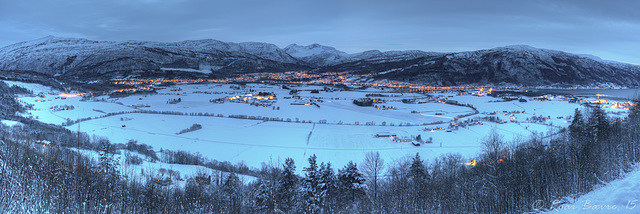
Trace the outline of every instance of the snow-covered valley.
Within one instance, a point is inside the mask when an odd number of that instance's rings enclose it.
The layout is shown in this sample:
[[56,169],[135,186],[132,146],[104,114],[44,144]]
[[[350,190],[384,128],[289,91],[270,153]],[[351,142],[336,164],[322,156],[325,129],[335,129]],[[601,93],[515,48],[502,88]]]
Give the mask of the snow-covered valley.
[[[292,86],[289,90],[277,85],[250,84],[246,85],[226,84],[190,84],[173,86],[149,95],[135,95],[119,98],[111,98],[105,95],[89,97],[75,96],[59,96],[60,92],[52,91],[42,86],[21,84],[42,96],[20,97],[19,101],[33,105],[26,115],[47,123],[66,124],[68,129],[106,137],[113,143],[125,143],[132,139],[156,149],[181,150],[201,154],[208,158],[222,161],[241,162],[251,167],[260,167],[263,162],[270,160],[282,161],[288,157],[294,158],[301,169],[307,156],[316,154],[320,160],[340,166],[350,161],[361,162],[367,152],[379,151],[384,159],[395,160],[419,153],[425,158],[433,158],[450,153],[459,153],[469,160],[474,159],[481,150],[480,141],[491,129],[495,129],[508,140],[523,139],[535,134],[541,137],[549,136],[569,124],[574,108],[581,108],[578,103],[571,103],[564,99],[551,99],[543,102],[527,97],[528,103],[516,100],[504,102],[474,89],[459,91],[444,90],[425,93],[395,93],[379,88],[347,91],[337,90],[325,90],[319,86]],[[369,97],[379,102],[367,107],[353,105],[353,100]],[[202,129],[179,135],[175,133],[192,125],[201,123]],[[260,100],[256,98],[259,93],[269,94],[274,99]],[[389,133],[395,136],[375,137],[379,133]],[[609,109],[612,113],[625,111],[621,109]],[[235,98],[250,98],[243,102]],[[67,123],[78,119],[82,122]],[[292,95],[291,90],[299,91]],[[413,102],[401,102],[408,99]]]

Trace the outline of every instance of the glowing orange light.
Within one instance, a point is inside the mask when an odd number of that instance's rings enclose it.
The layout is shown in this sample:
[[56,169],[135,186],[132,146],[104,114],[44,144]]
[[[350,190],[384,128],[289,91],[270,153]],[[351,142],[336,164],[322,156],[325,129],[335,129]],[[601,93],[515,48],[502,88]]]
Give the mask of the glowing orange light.
[[474,159],[470,161],[464,164],[464,165],[469,166],[475,166],[479,163]]
[[63,97],[75,97],[84,95],[84,93],[80,93],[78,94],[61,94],[58,96]]

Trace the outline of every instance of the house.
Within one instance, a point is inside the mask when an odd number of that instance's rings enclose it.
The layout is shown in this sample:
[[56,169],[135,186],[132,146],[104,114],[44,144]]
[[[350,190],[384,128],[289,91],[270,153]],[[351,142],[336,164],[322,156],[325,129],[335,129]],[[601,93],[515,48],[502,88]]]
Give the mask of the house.
[[51,142],[47,140],[38,140],[34,143],[38,144],[43,146],[41,147],[52,147],[54,144]]
[[397,135],[392,133],[386,132],[380,132],[378,133],[374,136],[379,137],[393,138],[397,136]]
[[217,99],[210,99],[209,102],[218,104],[225,103],[226,99],[224,98],[219,98]]
[[150,107],[150,105],[146,104],[137,104],[133,105],[129,105],[130,107],[137,108],[146,107]]
[[309,105],[309,103],[301,100],[294,100],[294,102],[291,102],[290,105]]
[[518,97],[510,96],[504,96],[502,97],[503,101],[508,101],[506,102],[510,101],[519,100],[519,99]]
[[361,99],[353,100],[353,102],[354,104],[360,106],[373,106],[373,100],[370,98],[359,98]]
[[177,98],[179,99],[169,99],[167,102],[167,104],[176,104],[180,102],[181,102],[181,98]]
[[202,176],[196,176],[195,179],[196,184],[199,185],[210,185],[211,183],[211,176],[206,177]]
[[405,99],[407,98],[403,99],[402,98],[401,102],[407,104],[413,104],[417,103],[416,100],[417,99]]
[[393,141],[396,142],[412,142],[413,140],[413,139],[406,137],[398,138],[400,137],[394,137]]
[[458,101],[454,100],[446,100],[446,102],[444,103],[449,104],[458,104]]
[[152,179],[153,182],[159,185],[164,186],[169,186],[172,182],[172,180],[170,178],[166,177],[164,179],[160,178]]

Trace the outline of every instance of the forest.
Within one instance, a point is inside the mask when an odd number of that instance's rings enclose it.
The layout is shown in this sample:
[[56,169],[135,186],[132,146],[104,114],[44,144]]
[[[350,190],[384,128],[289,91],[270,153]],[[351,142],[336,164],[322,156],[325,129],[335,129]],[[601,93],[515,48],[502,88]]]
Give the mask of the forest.
[[[0,124],[0,213],[270,213],[519,213],[533,211],[532,203],[541,201],[549,207],[553,201],[576,197],[610,181],[623,177],[640,159],[640,109],[632,108],[625,119],[609,118],[603,109],[596,105],[576,110],[570,126],[551,138],[543,138],[539,134],[527,139],[506,140],[494,131],[481,140],[483,152],[472,162],[458,154],[450,154],[428,160],[417,155],[394,161],[383,160],[377,152],[368,153],[363,162],[351,162],[344,166],[334,166],[330,163],[318,163],[316,155],[311,155],[302,169],[296,169],[293,159],[288,158],[282,163],[266,160],[262,167],[251,174],[257,178],[254,182],[243,184],[236,173],[229,173],[218,181],[207,185],[190,182],[183,188],[160,185],[154,182],[140,182],[131,180],[120,173],[114,154],[118,145],[101,138],[93,138],[55,126],[21,118],[22,125],[10,127]],[[99,160],[93,160],[73,151],[74,147],[97,150],[101,154]],[[13,115],[16,110],[11,98],[2,100],[6,115]],[[128,149],[148,152],[150,148],[130,144]],[[35,143],[43,140],[51,141],[49,145]],[[177,159],[173,162],[189,162]],[[173,156],[181,154],[174,151]]]

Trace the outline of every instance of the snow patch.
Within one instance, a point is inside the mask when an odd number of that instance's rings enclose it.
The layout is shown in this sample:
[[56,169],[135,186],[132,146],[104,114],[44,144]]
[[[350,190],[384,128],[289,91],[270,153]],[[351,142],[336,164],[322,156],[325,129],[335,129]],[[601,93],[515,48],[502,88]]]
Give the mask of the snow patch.
[[1,120],[0,123],[4,124],[8,126],[12,126],[22,124],[21,122],[10,120]]

